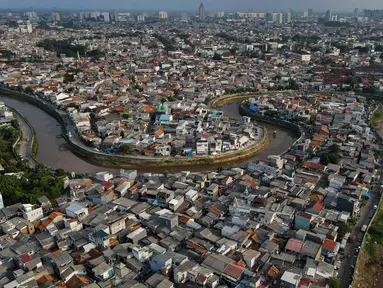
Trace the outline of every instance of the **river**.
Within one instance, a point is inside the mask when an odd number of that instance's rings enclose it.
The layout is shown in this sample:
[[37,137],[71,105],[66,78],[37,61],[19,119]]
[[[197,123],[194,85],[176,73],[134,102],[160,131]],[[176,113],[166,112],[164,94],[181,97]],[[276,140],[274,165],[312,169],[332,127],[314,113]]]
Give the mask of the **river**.
[[[37,156],[38,160],[47,166],[56,169],[61,168],[69,172],[93,174],[100,171],[109,171],[115,174],[119,173],[119,169],[107,168],[93,164],[79,157],[69,150],[61,148],[65,145],[65,140],[60,138],[61,128],[57,120],[40,109],[26,102],[6,96],[0,96],[0,101],[4,101],[6,105],[16,109],[27,118],[36,131],[39,146]],[[269,155],[279,154],[287,150],[290,146],[297,138],[295,134],[288,130],[275,125],[265,125],[268,130],[270,138],[270,144],[264,151],[252,158],[244,162],[230,163],[226,165],[210,165],[183,167],[177,167],[173,169],[166,169],[170,172],[177,172],[186,170],[195,171],[205,171],[220,167],[238,166],[245,165],[249,160],[265,158]],[[223,107],[224,114],[235,119],[241,119],[238,110],[239,103],[234,103]],[[141,172],[153,172],[155,173],[164,172],[164,168],[147,168],[138,170]],[[272,136],[273,130],[277,132],[276,138]]]

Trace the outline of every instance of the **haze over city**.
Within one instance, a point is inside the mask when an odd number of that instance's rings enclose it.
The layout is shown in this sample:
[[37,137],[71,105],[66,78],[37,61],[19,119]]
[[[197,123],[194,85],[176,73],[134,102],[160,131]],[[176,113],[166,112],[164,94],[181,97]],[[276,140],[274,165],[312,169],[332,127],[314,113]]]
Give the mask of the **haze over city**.
[[[88,9],[113,9],[136,10],[151,10],[166,9],[170,11],[175,10],[181,10],[185,11],[196,10],[201,1],[199,0],[112,0],[108,1],[102,0],[82,0],[78,1],[74,0],[61,1],[57,0],[0,0],[0,9],[20,9],[33,7],[35,9],[46,9],[54,7],[58,9],[71,9],[75,10]],[[246,0],[207,0],[203,2],[207,10],[226,10],[224,11],[243,10],[266,11],[295,9],[300,11],[308,8],[312,8],[318,11],[324,11],[328,9],[332,9],[342,11],[348,11],[356,7],[367,8],[380,8],[382,2],[378,0],[368,0],[364,1],[358,0],[338,0],[334,1],[328,0],[319,1],[311,0],[272,0],[268,1]]]

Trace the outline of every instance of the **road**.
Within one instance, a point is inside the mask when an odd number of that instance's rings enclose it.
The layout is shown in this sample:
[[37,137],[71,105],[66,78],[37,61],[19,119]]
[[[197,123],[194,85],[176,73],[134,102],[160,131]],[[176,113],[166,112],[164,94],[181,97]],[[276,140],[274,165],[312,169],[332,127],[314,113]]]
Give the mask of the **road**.
[[12,110],[19,123],[19,126],[22,132],[22,137],[19,142],[20,146],[20,152],[19,150],[20,157],[24,159],[28,159],[31,165],[34,166],[38,163],[32,155],[32,146],[33,132],[31,128],[28,124],[25,119],[17,110],[13,109]]
[[[374,205],[378,205],[380,200],[380,187],[379,183],[374,184],[371,190],[371,196],[368,200],[365,206],[361,209],[359,221],[358,222],[353,229],[352,234],[354,234],[356,239],[354,243],[347,243],[344,252],[344,259],[343,259],[339,270],[338,277],[340,283],[339,288],[347,288],[351,285],[358,255],[358,251],[357,253],[355,249],[361,246],[364,234],[361,230],[363,225],[369,225],[371,219],[375,212],[373,209]],[[383,169],[381,169],[380,174],[380,179],[383,179]],[[383,157],[381,160],[381,166],[383,163]],[[353,268],[351,267],[353,264]]]

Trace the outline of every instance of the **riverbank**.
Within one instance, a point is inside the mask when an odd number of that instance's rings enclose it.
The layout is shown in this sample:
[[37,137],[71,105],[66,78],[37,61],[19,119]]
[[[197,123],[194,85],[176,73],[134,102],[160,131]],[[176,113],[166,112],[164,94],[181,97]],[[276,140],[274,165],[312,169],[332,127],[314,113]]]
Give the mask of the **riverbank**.
[[67,142],[70,149],[77,155],[92,163],[106,167],[115,168],[127,168],[156,167],[168,168],[189,166],[206,165],[217,165],[244,160],[252,157],[266,148],[269,142],[269,138],[266,129],[264,132],[264,136],[258,143],[240,150],[226,153],[215,156],[202,156],[175,158],[153,157],[146,159],[143,157],[139,157],[120,155],[110,155],[92,150],[84,145],[75,142],[73,138],[68,137],[68,131],[62,116],[55,110],[49,107],[33,97],[22,93],[5,89],[0,89],[0,92],[14,98],[27,102],[41,109],[56,119],[60,123],[63,137]]
[[292,90],[285,90],[281,91],[270,91],[261,93],[261,92],[250,93],[240,94],[234,94],[226,95],[216,98],[212,100],[208,103],[210,107],[214,109],[219,108],[225,105],[237,102],[241,102],[250,98],[252,98],[262,96],[272,96],[278,94],[288,93],[292,93],[294,91]]
[[370,122],[372,126],[376,129],[380,129],[382,121],[383,121],[383,116],[382,105],[379,104],[377,108],[374,111],[370,119]]

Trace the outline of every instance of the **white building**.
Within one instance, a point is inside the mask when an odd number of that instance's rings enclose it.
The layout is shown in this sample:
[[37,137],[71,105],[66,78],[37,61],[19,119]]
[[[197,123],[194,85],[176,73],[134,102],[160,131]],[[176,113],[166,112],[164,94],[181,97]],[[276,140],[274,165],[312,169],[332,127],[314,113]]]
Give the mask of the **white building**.
[[72,204],[65,209],[65,212],[67,216],[75,219],[80,220],[84,218],[88,215],[88,208],[81,205],[77,203],[73,203],[75,204]]
[[103,16],[104,22],[110,22],[110,16],[109,12],[105,12],[101,13],[101,16]]
[[160,11],[159,14],[159,18],[162,19],[167,19],[168,17],[168,12],[164,11]]
[[52,20],[52,21],[59,22],[61,21],[61,17],[59,13],[55,12],[53,12],[51,16]]
[[100,181],[100,182],[104,181],[108,181],[113,178],[113,174],[105,171],[104,172],[100,172],[96,173],[96,180]]
[[311,61],[311,54],[307,52],[302,51],[300,52],[292,52],[291,55],[292,59],[298,61],[307,62]]
[[31,222],[33,222],[42,218],[43,218],[43,211],[41,207],[35,208],[30,204],[23,204],[23,218]]

